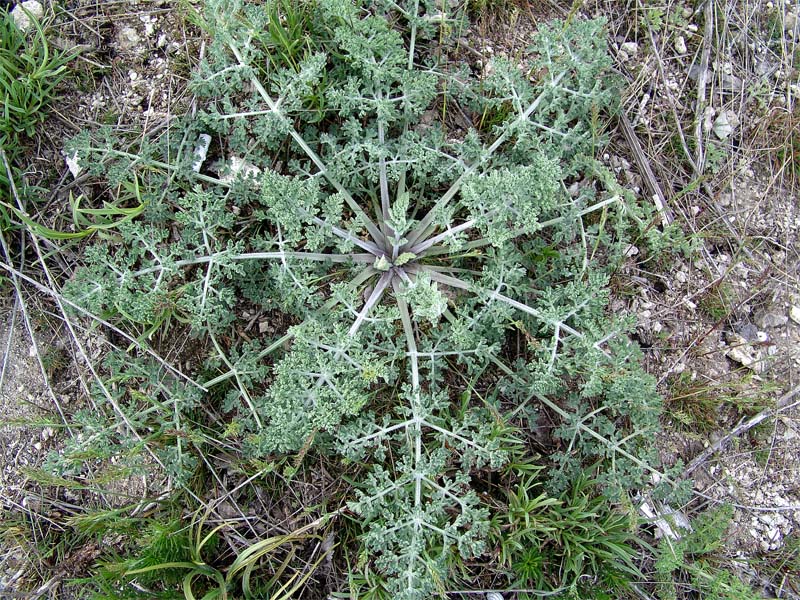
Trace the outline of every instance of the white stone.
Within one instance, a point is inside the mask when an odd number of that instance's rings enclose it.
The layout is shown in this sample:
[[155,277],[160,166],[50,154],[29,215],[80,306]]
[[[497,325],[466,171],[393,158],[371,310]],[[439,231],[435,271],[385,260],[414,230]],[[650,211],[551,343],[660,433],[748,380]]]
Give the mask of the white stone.
[[261,169],[250,162],[231,154],[230,159],[230,167],[231,175],[235,176],[240,173],[246,178],[255,178],[261,173]]
[[125,50],[134,50],[141,44],[141,38],[137,30],[133,27],[128,26],[121,29],[117,35],[117,39],[120,49]]
[[675,39],[674,46],[675,49],[678,54],[687,54],[687,47],[685,39],[683,36],[679,36]]
[[16,6],[12,11],[11,15],[17,28],[24,33],[30,30],[34,23],[31,18],[37,21],[41,20],[44,14],[44,10],[42,4],[36,0],[27,0]]
[[725,140],[731,135],[738,124],[738,116],[731,111],[723,111],[718,116],[714,122],[713,129],[714,134],[721,140]]
[[624,43],[620,46],[620,50],[624,52],[629,56],[635,56],[638,51],[638,43],[630,41]]
[[155,19],[147,15],[140,16],[140,20],[143,24],[145,28],[145,35],[148,37],[152,36],[154,32],[154,23]]
[[731,347],[726,353],[726,356],[732,360],[746,367],[752,367],[755,361],[752,355],[748,352],[746,348],[742,346]]
[[766,533],[766,537],[771,543],[771,545],[780,542],[782,537],[780,529],[779,530],[777,527],[769,529]]
[[769,528],[773,528],[777,526],[774,517],[769,513],[763,513],[757,518]]
[[788,318],[785,314],[766,312],[758,317],[756,320],[756,324],[763,329],[772,329],[784,326],[788,323]]
[[796,323],[800,325],[800,307],[793,305],[789,311],[789,318]]

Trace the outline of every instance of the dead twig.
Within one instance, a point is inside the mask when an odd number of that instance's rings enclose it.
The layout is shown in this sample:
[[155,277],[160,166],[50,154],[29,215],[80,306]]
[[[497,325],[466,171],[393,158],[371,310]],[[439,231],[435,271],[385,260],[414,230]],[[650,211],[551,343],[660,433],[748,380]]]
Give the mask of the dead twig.
[[643,176],[645,184],[650,192],[652,198],[661,217],[663,226],[671,225],[674,221],[674,217],[667,203],[667,199],[650,166],[650,162],[643,149],[639,141],[633,126],[625,113],[620,113],[619,120],[622,132],[633,154],[634,159],[639,169]]
[[748,420],[739,423],[736,427],[705,450],[691,461],[684,471],[684,477],[689,476],[707,461],[711,456],[720,451],[733,439],[743,434],[764,421],[775,416],[779,413],[794,407],[800,405],[800,400],[791,402],[800,392],[800,386],[797,386],[778,399],[775,407],[763,410],[755,416]]
[[[665,97],[669,105],[676,126],[676,130],[683,152],[690,164],[696,173],[697,167],[694,163],[687,141],[682,128],[680,118],[678,114],[675,98],[667,85],[667,78],[665,72],[665,66],[657,43],[651,27],[648,24],[648,34],[655,59],[659,76],[664,85]],[[637,4],[640,10],[644,10],[644,6],[641,0],[637,0]]]
[[703,176],[705,163],[705,157],[703,141],[703,124],[706,105],[706,91],[713,33],[714,17],[714,0],[707,0],[704,10],[704,27],[703,46],[701,58],[700,72],[697,81],[697,98],[695,116],[695,146],[696,152],[693,164],[697,177]]

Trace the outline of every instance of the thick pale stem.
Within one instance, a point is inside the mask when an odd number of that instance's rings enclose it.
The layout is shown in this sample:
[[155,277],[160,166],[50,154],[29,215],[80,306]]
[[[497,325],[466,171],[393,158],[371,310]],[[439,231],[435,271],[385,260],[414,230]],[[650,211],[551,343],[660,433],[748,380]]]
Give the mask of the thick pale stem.
[[[675,481],[660,471],[652,467],[637,457],[624,450],[621,446],[622,442],[616,442],[608,439],[586,425],[582,421],[577,424],[577,427],[592,437],[604,444],[608,448],[630,460],[643,469],[657,476],[661,479],[675,485]],[[573,415],[571,415],[557,404],[553,402],[545,396],[535,392],[531,395],[566,420],[573,420]],[[510,368],[495,357],[489,356],[490,360],[496,365],[508,376],[517,383],[523,385],[528,384]],[[633,436],[628,436],[626,440],[631,438]]]
[[[353,198],[349,191],[344,188],[342,184],[329,173],[325,164],[317,154],[304,140],[294,127],[290,126],[289,133],[292,138],[315,165],[320,172],[342,196],[352,211],[364,222],[365,226],[376,243],[381,244],[385,243],[384,235]],[[271,111],[280,116],[284,116],[277,102],[273,100],[256,76],[251,76],[249,80]],[[227,44],[240,65],[244,67],[249,66],[244,60],[239,49],[232,43]]]
[[[373,263],[375,259],[375,254],[336,254],[293,252],[289,252],[258,252],[229,255],[223,252],[196,258],[176,261],[170,266],[181,267],[212,263],[223,260],[241,261],[256,260],[280,260],[291,259],[338,263]],[[166,266],[158,265],[136,271],[129,275],[135,277],[164,270]]]
[[[603,208],[620,200],[620,196],[614,196],[577,212],[575,216],[580,217]],[[492,241],[488,238],[481,238],[464,244],[458,248],[462,251],[467,251],[491,245]],[[424,253],[425,256],[434,256],[452,253],[451,249],[445,246],[433,246]],[[559,217],[538,223],[538,229],[540,230],[560,223],[571,217]],[[512,231],[511,235],[512,239],[528,233],[529,228],[519,228]]]
[[248,407],[260,431],[263,426],[258,413],[248,392],[240,377],[240,373],[238,371],[230,362],[225,354],[222,350],[213,334],[209,336],[220,358],[235,379],[240,393]]
[[[388,184],[388,177],[385,157],[383,153],[385,149],[385,125],[379,117],[378,120],[378,134],[379,150],[381,154],[379,160],[379,181],[381,201],[381,210],[382,214],[381,225],[386,235],[394,235],[394,232],[389,224],[390,208],[390,200]],[[382,94],[378,93],[377,98],[378,100],[382,99]]]
[[[260,361],[273,352],[289,343],[295,337],[291,331],[287,333],[260,352],[257,356],[257,360]],[[352,280],[348,284],[348,289],[355,289],[378,272],[373,267],[368,267],[363,270]],[[234,376],[234,372],[228,371],[205,383],[202,389],[205,391],[212,386],[227,380]],[[338,296],[333,296],[319,309],[322,314],[329,312],[334,306],[340,302]]]
[[402,299],[400,283],[397,279],[392,279],[392,283],[395,293],[407,344],[408,352],[411,361],[412,383],[412,389],[414,393],[419,393],[420,382],[417,349],[413,328],[407,303]]
[[[489,292],[489,300],[495,299],[505,303],[514,308],[535,317],[541,321],[555,328],[556,327],[578,338],[584,338],[582,334],[563,322],[546,317],[542,312],[502,294],[497,291]],[[487,291],[465,282],[457,278],[433,271],[429,271],[431,280],[439,282],[454,288],[463,289],[476,293],[481,292],[487,293]],[[569,318],[573,313],[564,318]]]
[[382,256],[383,253],[379,246],[372,242],[363,240],[340,228],[330,224],[318,217],[313,217],[313,222],[318,225],[328,227],[334,234],[343,239],[352,243],[376,256]]
[[392,272],[386,272],[381,277],[376,284],[373,290],[349,331],[347,335],[352,336],[356,334],[364,320],[375,305],[380,300],[393,278]]
[[408,251],[418,256],[424,255],[425,251],[437,244],[463,231],[465,231],[475,226],[476,222],[476,219],[471,219],[455,227],[452,227],[441,233],[411,247]]

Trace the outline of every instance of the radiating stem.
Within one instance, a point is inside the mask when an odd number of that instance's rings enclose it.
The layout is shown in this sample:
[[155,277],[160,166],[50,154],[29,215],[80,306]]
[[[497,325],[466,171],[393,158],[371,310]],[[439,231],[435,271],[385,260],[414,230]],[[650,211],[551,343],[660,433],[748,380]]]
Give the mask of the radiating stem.
[[455,235],[460,232],[465,231],[475,226],[477,220],[473,218],[457,226],[452,227],[441,233],[411,247],[408,251],[418,256],[424,255],[425,251],[437,244]]
[[[338,263],[372,263],[375,259],[374,254],[334,254],[299,252],[256,252],[231,255],[222,252],[192,259],[184,259],[173,262],[170,266],[180,267],[211,263],[220,260],[244,261],[251,260],[276,260],[291,259]],[[158,265],[152,267],[141,269],[130,274],[131,278],[163,270],[167,267]]]
[[544,98],[549,89],[557,85],[567,72],[562,72],[552,79],[548,85],[528,107],[513,123],[506,127],[505,131],[484,151],[480,158],[467,168],[428,212],[415,229],[408,237],[408,244],[412,245],[430,233],[430,228],[437,212],[444,208],[459,191],[464,180],[480,168],[508,138],[520,123],[527,120]]
[[[615,195],[582,210],[573,216],[571,215],[551,219],[537,224],[537,229],[543,229],[563,222],[569,218],[580,217],[605,207],[620,200],[620,197]],[[480,238],[466,243],[460,246],[458,250],[470,250],[488,246],[492,244],[492,240],[488,238]],[[432,246],[424,252],[424,256],[435,256],[445,254],[449,254],[453,251],[447,246]],[[527,233],[531,228],[518,228],[511,231],[511,239],[516,238]]]
[[[373,239],[378,244],[385,244],[385,239],[384,235],[353,198],[349,191],[345,189],[343,185],[329,173],[326,166],[319,156],[306,142],[293,126],[289,125],[289,134],[316,166],[320,172],[342,196],[350,208],[362,220]],[[249,79],[256,90],[271,110],[280,116],[284,116],[277,102],[271,97],[257,77],[253,75]],[[239,64],[245,67],[249,66],[244,60],[241,53],[234,43],[229,43],[228,45]]]
[[349,331],[347,335],[353,336],[357,333],[362,323],[376,303],[380,300],[393,278],[393,274],[388,270],[381,277],[376,284],[373,290]]

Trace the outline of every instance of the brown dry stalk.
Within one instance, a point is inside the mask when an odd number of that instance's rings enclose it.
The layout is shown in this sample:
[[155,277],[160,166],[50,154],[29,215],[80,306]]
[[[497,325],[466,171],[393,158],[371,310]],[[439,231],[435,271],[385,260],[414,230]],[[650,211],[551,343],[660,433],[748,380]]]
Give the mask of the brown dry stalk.
[[706,449],[689,463],[684,471],[684,477],[688,476],[709,460],[711,456],[720,451],[734,438],[740,436],[759,424],[768,419],[775,416],[781,412],[796,406],[800,405],[800,401],[791,402],[800,392],[800,384],[778,399],[776,406],[762,411],[750,419],[746,421],[741,422],[728,433]]

